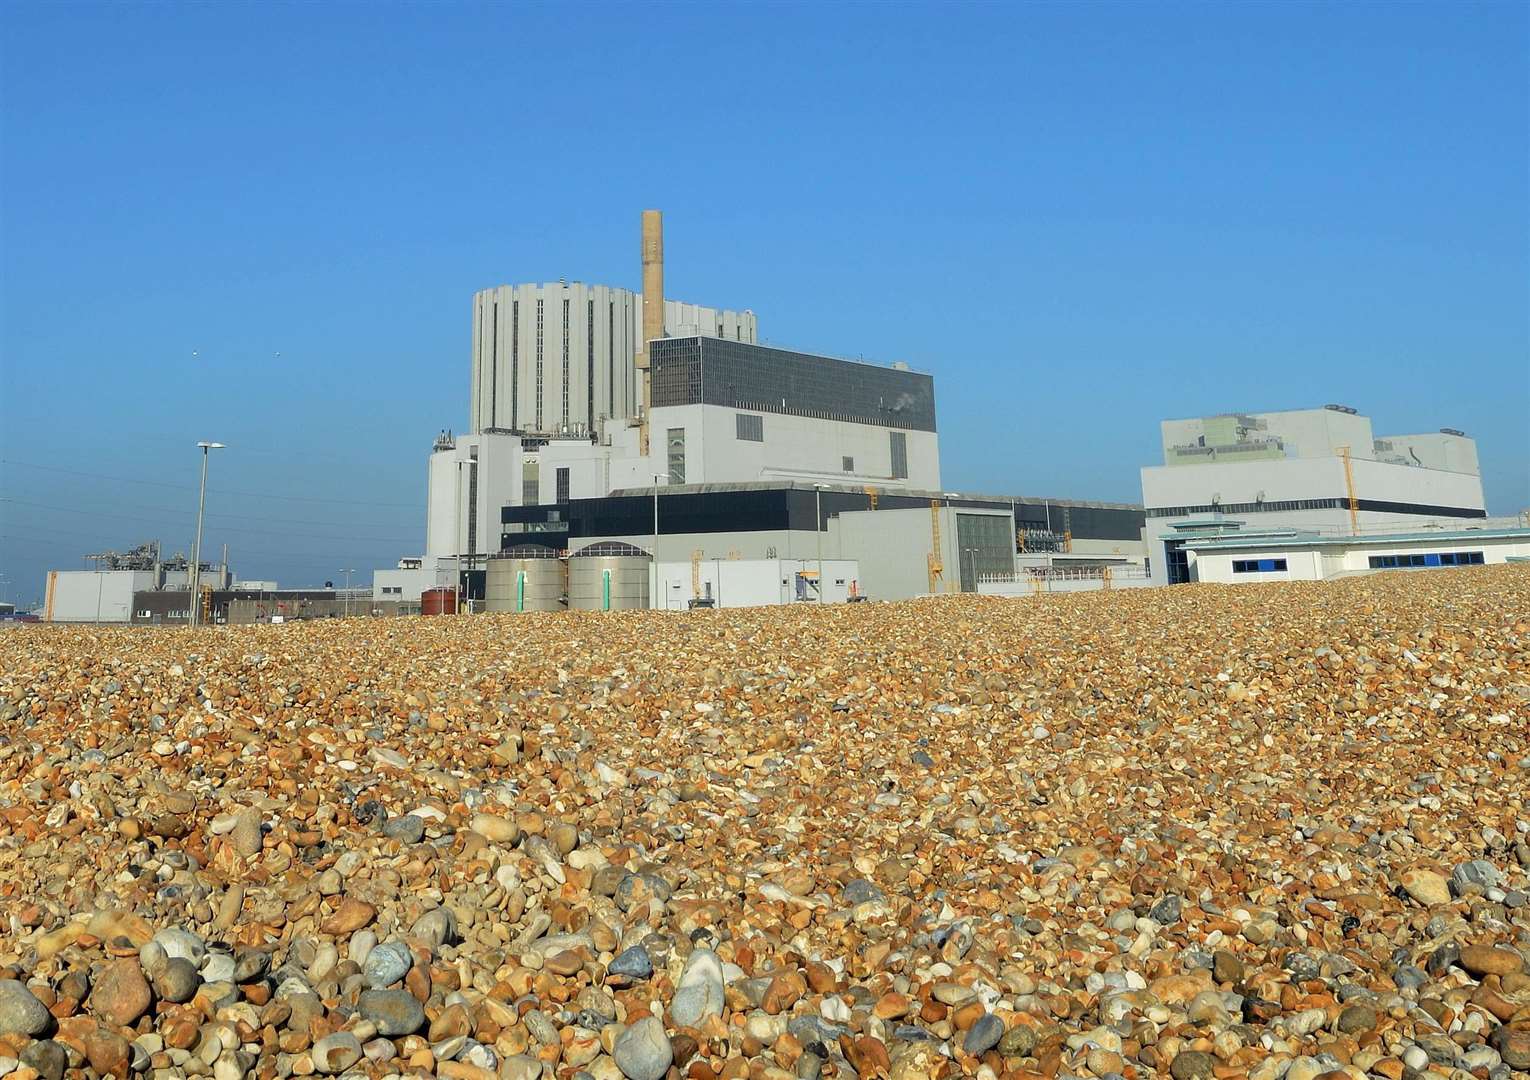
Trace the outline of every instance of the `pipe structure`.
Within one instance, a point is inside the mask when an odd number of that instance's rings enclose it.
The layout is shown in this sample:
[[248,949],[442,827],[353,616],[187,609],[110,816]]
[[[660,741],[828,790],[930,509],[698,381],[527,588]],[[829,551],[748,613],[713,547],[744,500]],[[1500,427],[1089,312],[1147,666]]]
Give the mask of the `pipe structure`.
[[661,210],[643,210],[642,215],[641,252],[643,300],[642,335],[636,366],[642,374],[642,417],[640,427],[640,453],[647,455],[649,446],[649,415],[652,405],[652,370],[647,343],[664,336],[663,228]]

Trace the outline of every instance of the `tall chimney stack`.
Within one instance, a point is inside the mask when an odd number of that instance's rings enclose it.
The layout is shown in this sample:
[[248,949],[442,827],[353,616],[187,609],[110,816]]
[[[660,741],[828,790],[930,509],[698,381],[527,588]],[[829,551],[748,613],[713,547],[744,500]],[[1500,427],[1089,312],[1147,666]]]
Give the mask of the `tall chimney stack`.
[[648,342],[664,336],[663,236],[662,215],[660,210],[644,210],[642,214],[642,230],[641,247],[643,296],[642,339],[639,350],[637,366],[642,373],[642,416],[640,432],[640,452],[647,455],[649,442],[649,415],[652,405],[652,373],[648,349]]

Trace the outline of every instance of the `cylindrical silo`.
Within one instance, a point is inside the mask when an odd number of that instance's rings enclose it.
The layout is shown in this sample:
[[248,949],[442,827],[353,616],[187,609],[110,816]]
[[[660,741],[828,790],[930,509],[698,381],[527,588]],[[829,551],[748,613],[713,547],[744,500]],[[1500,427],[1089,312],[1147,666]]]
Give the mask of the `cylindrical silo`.
[[564,583],[564,565],[553,548],[534,545],[520,545],[487,559],[485,607],[488,612],[556,611],[563,609]]
[[429,589],[423,591],[421,597],[421,615],[431,615],[456,614],[457,608],[457,589],[449,587],[438,587]]
[[626,543],[599,543],[573,552],[569,560],[569,609],[592,610],[642,609],[649,607],[649,581],[651,560],[647,552]]

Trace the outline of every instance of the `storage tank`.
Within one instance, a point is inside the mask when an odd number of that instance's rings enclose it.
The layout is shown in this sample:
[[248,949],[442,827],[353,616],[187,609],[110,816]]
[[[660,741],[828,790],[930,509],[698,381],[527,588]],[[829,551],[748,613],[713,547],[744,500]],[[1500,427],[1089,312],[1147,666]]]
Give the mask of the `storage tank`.
[[565,589],[564,566],[555,549],[537,545],[518,545],[486,560],[485,608],[489,612],[562,611]]
[[643,609],[649,607],[649,595],[651,558],[647,552],[632,545],[618,542],[607,542],[588,546],[573,553],[569,560],[569,609],[593,610]]
[[452,615],[457,613],[457,590],[450,587],[437,587],[422,591],[421,597],[421,615]]

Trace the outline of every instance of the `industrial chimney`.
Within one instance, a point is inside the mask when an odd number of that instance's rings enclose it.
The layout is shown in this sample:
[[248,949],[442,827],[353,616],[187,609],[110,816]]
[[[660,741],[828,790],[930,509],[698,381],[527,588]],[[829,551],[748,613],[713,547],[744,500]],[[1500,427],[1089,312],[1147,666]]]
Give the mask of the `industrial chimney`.
[[642,230],[641,247],[643,296],[642,339],[638,353],[637,366],[642,373],[642,416],[640,432],[640,452],[647,455],[649,442],[649,416],[652,405],[652,372],[647,343],[664,336],[663,230],[661,210],[645,210],[642,214]]

